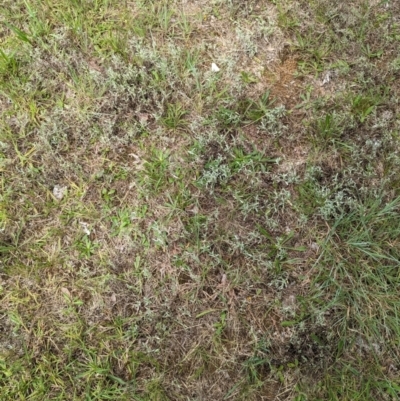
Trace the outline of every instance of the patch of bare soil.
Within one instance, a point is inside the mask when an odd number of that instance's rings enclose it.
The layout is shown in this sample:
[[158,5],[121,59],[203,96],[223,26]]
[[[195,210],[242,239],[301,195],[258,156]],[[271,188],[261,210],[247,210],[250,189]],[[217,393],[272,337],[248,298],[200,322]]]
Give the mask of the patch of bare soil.
[[295,73],[297,69],[297,61],[294,57],[289,57],[264,72],[264,79],[269,83],[272,97],[278,100],[278,103],[285,105],[287,109],[290,109],[296,105],[299,101],[299,96],[303,89],[303,85],[300,79],[295,77]]

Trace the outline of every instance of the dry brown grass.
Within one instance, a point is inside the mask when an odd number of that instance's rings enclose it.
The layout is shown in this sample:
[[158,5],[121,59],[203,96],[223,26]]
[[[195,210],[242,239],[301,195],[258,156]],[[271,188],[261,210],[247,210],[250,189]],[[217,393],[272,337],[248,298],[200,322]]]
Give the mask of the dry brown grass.
[[[398,122],[396,47],[399,33],[396,7],[362,2],[335,5],[331,2],[147,1],[122,4],[115,1],[69,2],[61,0],[47,4],[36,1],[6,1],[0,21],[9,23],[1,36],[0,79],[0,399],[35,400],[311,400],[396,399],[398,390],[398,260]],[[218,74],[211,71],[212,61],[220,67]]]

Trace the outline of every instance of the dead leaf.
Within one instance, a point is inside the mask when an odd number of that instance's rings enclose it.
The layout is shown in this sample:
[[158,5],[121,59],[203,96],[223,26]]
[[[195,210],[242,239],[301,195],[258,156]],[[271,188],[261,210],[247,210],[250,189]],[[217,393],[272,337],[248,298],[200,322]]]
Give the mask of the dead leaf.
[[224,288],[227,284],[227,278],[226,274],[223,274],[221,280],[221,284]]

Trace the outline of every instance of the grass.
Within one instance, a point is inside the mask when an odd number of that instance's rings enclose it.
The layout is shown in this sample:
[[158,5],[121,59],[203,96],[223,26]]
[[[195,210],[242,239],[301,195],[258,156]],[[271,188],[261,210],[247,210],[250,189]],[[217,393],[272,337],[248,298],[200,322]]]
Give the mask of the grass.
[[[122,3],[112,0],[4,1],[0,16],[0,324],[0,399],[5,400],[339,400],[396,400],[400,398],[399,265],[400,252],[399,59],[397,52],[400,39],[399,9],[395,1],[373,2],[360,0],[347,3],[323,0],[219,1],[140,0]],[[217,72],[210,69],[213,62],[221,69]]]

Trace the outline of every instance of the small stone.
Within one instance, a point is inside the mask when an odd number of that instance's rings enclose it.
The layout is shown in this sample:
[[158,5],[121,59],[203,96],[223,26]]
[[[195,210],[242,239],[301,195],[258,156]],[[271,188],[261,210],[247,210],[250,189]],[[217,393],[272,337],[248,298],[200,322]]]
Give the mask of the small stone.
[[55,185],[52,192],[53,192],[54,197],[58,200],[62,200],[66,193],[68,188],[65,186],[63,187],[59,185]]

